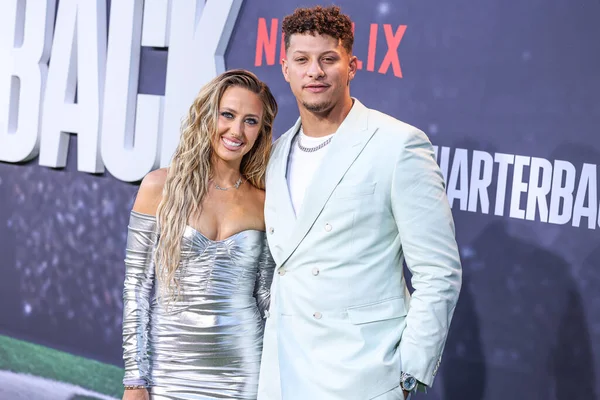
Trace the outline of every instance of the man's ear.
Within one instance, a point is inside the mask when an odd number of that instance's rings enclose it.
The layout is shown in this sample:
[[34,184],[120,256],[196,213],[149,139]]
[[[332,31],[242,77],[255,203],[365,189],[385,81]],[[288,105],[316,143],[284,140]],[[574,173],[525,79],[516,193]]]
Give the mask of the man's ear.
[[286,57],[281,60],[282,64],[282,72],[285,80],[289,83],[290,81],[289,77],[288,64],[287,57]]
[[358,68],[358,59],[356,56],[352,55],[351,57],[350,55],[349,68],[349,82],[354,79],[355,76]]

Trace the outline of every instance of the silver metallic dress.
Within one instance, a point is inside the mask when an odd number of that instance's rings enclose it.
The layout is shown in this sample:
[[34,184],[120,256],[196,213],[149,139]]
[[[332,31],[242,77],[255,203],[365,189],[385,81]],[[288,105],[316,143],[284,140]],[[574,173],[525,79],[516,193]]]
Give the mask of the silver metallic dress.
[[156,300],[153,255],[157,239],[155,217],[132,211],[128,229],[124,291],[123,342],[125,371],[124,383],[148,383],[151,399],[256,399],[261,355],[264,323],[263,314],[269,304],[271,283],[274,266],[267,244],[265,232],[247,229],[221,241],[212,241],[189,226],[185,228],[181,248],[181,264],[177,272],[182,292],[168,307]]

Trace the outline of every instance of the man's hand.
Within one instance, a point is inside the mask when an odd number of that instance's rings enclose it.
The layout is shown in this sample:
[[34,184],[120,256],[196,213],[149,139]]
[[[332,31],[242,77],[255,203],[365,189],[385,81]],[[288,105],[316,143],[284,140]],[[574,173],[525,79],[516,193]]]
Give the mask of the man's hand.
[[149,400],[149,394],[147,390],[145,389],[130,389],[124,391],[124,396],[123,394],[122,400]]

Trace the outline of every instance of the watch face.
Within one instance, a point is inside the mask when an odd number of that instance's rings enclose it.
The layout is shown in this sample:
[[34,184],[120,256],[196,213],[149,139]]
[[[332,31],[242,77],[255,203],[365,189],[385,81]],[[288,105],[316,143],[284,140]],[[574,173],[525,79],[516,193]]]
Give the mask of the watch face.
[[411,391],[415,388],[417,383],[416,378],[415,378],[411,376],[406,376],[402,384],[403,389],[407,391]]

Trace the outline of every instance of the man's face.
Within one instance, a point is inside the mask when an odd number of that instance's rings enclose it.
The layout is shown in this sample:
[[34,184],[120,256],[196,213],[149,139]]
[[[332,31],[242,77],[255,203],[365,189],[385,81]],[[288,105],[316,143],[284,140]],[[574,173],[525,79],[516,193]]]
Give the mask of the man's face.
[[355,76],[357,64],[356,57],[349,54],[340,41],[328,35],[312,34],[293,34],[290,38],[290,44],[287,50],[287,58],[283,61],[282,70],[286,80],[289,84],[300,106],[314,113],[324,113],[330,110],[349,96],[349,83]]

